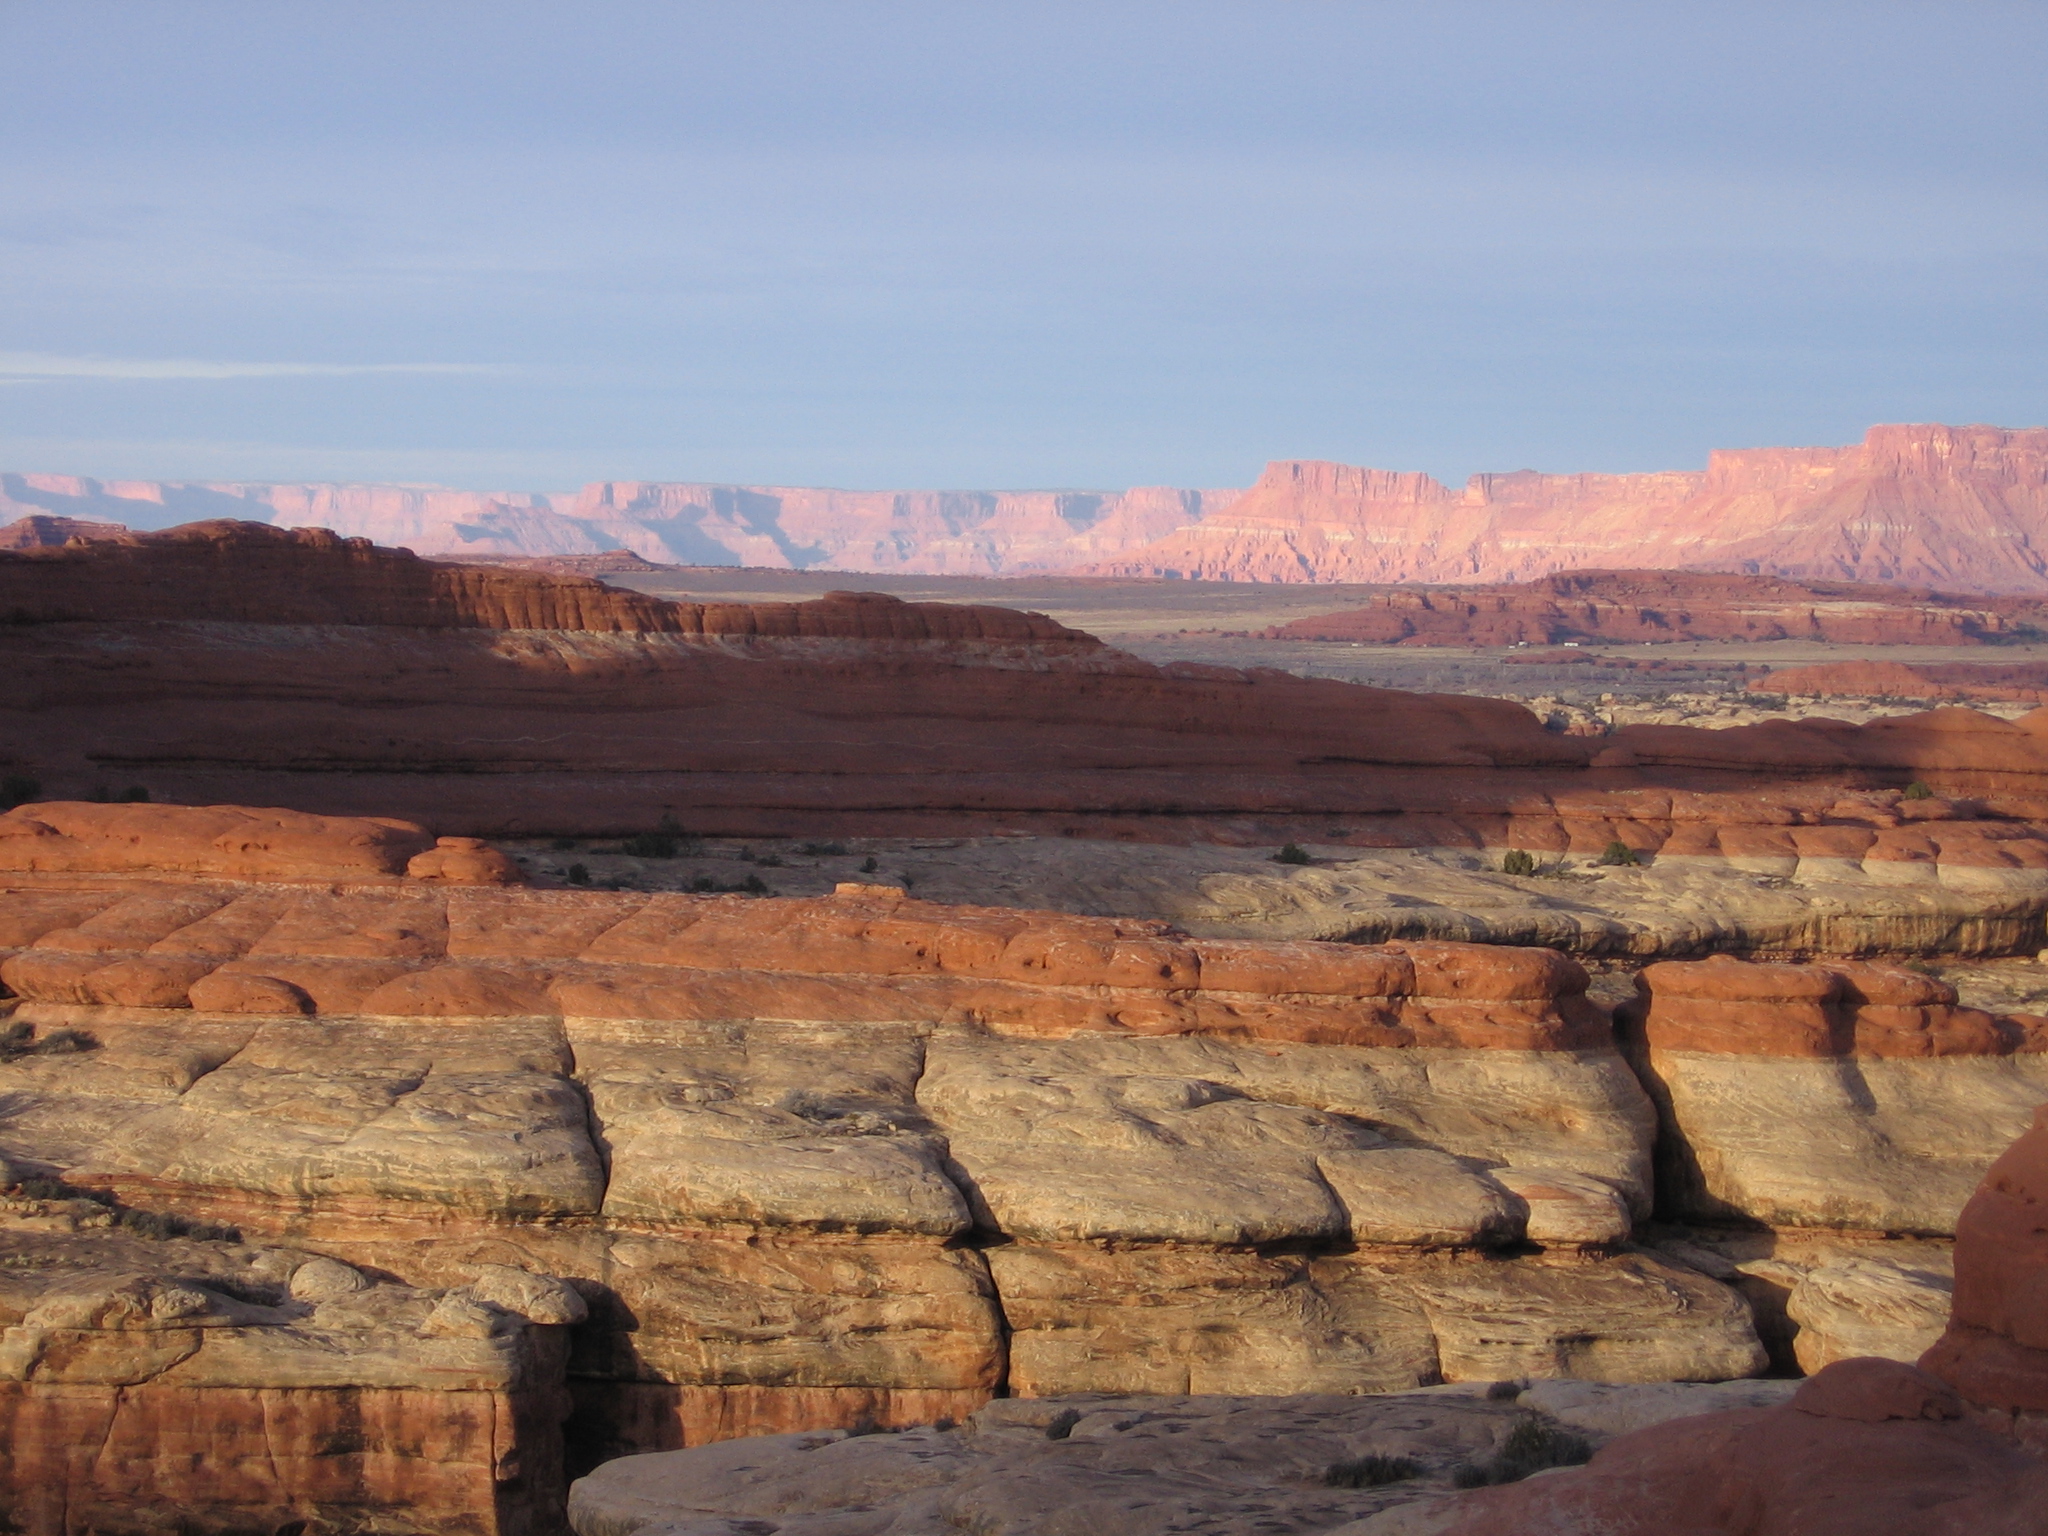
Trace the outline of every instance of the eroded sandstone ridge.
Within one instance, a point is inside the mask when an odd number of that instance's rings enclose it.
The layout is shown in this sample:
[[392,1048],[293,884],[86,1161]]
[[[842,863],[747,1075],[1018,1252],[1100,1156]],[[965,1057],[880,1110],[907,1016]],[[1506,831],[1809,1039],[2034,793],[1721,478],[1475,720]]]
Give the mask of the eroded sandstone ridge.
[[1970,597],[1896,585],[1667,570],[1570,570],[1525,582],[1465,587],[1391,587],[1366,606],[1288,622],[1266,631],[1268,638],[1411,645],[1494,646],[1594,641],[1619,644],[1709,640],[1763,641],[1800,639],[1859,645],[1965,645],[1989,643],[2043,629],[2048,613],[2035,597]]
[[[344,1529],[548,1531],[559,1518],[560,1477],[614,1456],[750,1434],[963,1418],[997,1395],[1363,1393],[1524,1378],[1625,1384],[1746,1378],[1779,1350],[1923,1349],[1911,1276],[1933,1266],[2004,1117],[2048,1099],[2040,1020],[1967,1011],[1913,973],[1878,967],[1653,967],[1640,1020],[1618,1042],[1576,963],[1548,950],[1422,943],[1364,946],[1193,939],[1163,923],[933,904],[870,885],[788,900],[524,888],[482,848],[406,826],[236,809],[56,804],[0,816],[0,921],[0,1150],[12,1196],[0,1209],[21,1299],[0,1351],[21,1424],[0,1488],[27,1531],[148,1529],[147,1508],[170,1496],[202,1532],[303,1519]],[[205,1424],[227,1465],[260,1442],[263,1476],[210,1482],[179,1457],[169,1424]],[[1868,1169],[1789,1167],[1788,1115],[1820,1146],[1869,1145]],[[1852,1063],[1870,1085],[1862,1098],[1774,1071]],[[1938,1126],[1965,1101],[1977,1122],[1962,1139]],[[1873,1069],[1918,1069],[1896,1097]],[[303,1460],[345,1442],[361,1460]]]
[[[1265,671],[1147,664],[1037,615],[843,593],[810,603],[748,606],[671,603],[572,577],[436,564],[317,531],[205,523],[161,533],[0,556],[0,725],[0,769],[58,799],[139,789],[174,801],[288,805],[329,814],[398,815],[459,835],[636,833],[671,815],[690,831],[853,835],[1015,831],[1156,840],[1313,841],[1368,847],[1553,848],[1620,841],[1642,852],[1739,858],[1766,847],[1919,878],[1969,869],[2011,872],[2044,868],[2038,824],[2048,813],[2048,715],[2010,722],[1957,708],[1857,725],[1817,719],[1714,731],[1639,725],[1597,739],[1556,734],[1509,701],[1401,693]],[[1902,808],[1894,792],[1918,781],[1942,793]]]
[[790,1435],[614,1460],[573,1485],[568,1509],[577,1536],[683,1531],[754,1536],[890,1536],[957,1528],[1029,1536],[1100,1530],[1143,1536],[1198,1530],[1230,1536],[1759,1536],[2039,1536],[2048,1531],[2048,1459],[2044,1459],[2040,1285],[2048,1271],[2044,1119],[1995,1163],[1971,1202],[1957,1250],[1966,1284],[1947,1335],[1919,1364],[1862,1354],[1827,1363],[1806,1380],[1634,1386],[1551,1381],[1353,1397],[1094,1396],[990,1403],[959,1427],[944,1422],[895,1436]]

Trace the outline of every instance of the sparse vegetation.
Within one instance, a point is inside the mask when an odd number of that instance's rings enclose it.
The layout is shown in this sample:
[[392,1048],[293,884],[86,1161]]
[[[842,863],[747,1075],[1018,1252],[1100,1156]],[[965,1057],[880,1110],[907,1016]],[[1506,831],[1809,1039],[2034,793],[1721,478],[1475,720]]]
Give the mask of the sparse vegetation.
[[799,846],[799,851],[806,856],[820,857],[844,856],[849,852],[844,845],[836,842],[805,842]]
[[845,1430],[846,1438],[864,1437],[897,1433],[897,1430],[878,1422],[872,1415],[864,1414],[856,1419],[854,1423]]
[[117,800],[126,803],[149,803],[151,799],[150,793],[145,786],[134,785],[121,792]]
[[1083,1414],[1079,1409],[1068,1408],[1062,1410],[1049,1421],[1045,1428],[1045,1435],[1048,1440],[1064,1440],[1070,1438],[1073,1428],[1081,1421]]
[[565,873],[565,878],[571,885],[582,886],[588,886],[592,880],[588,866],[580,862],[576,862],[569,865]]
[[1511,876],[1534,876],[1538,870],[1534,856],[1526,850],[1509,849],[1503,857],[1501,867],[1502,872]]
[[1903,793],[1903,798],[1907,800],[1925,800],[1933,798],[1933,792],[1929,786],[1923,782],[1915,781],[1907,786]]
[[1485,1463],[1470,1463],[1458,1469],[1453,1478],[1456,1487],[1467,1489],[1511,1483],[1552,1468],[1582,1465],[1594,1454],[1589,1441],[1542,1416],[1530,1413],[1517,1421],[1505,1439],[1498,1454]]
[[1289,865],[1303,866],[1313,863],[1312,856],[1298,844],[1291,842],[1284,844],[1272,857],[1273,862]]
[[706,894],[745,894],[765,896],[774,894],[773,890],[756,874],[750,873],[744,881],[728,884],[720,882],[710,875],[700,874],[693,878],[687,888],[691,893]]
[[1421,1464],[1408,1457],[1377,1455],[1368,1455],[1332,1463],[1326,1470],[1322,1481],[1326,1487],[1358,1489],[1384,1486],[1418,1477],[1423,1471]]
[[97,1048],[99,1042],[90,1033],[66,1028],[52,1029],[38,1036],[33,1025],[23,1021],[9,1023],[0,1033],[0,1062],[9,1062],[30,1056],[55,1056],[81,1053]]
[[20,805],[38,800],[42,791],[42,784],[32,777],[16,774],[10,774],[0,778],[0,810],[10,810]]
[[552,849],[557,852],[564,852],[573,851],[579,846],[574,838],[561,837],[553,840],[551,844]]
[[1625,843],[1617,838],[1610,842],[1595,861],[1596,865],[1614,867],[1631,867],[1639,865],[1641,861],[1637,853]]
[[181,1237],[204,1241],[239,1243],[243,1240],[238,1227],[183,1217],[169,1212],[142,1211],[124,1207],[109,1192],[76,1188],[58,1179],[36,1177],[21,1180],[12,1191],[19,1198],[42,1201],[88,1201],[109,1209],[118,1228],[158,1241]]
[[878,872],[879,868],[878,860],[872,856],[868,856],[859,868],[861,873],[870,874]]

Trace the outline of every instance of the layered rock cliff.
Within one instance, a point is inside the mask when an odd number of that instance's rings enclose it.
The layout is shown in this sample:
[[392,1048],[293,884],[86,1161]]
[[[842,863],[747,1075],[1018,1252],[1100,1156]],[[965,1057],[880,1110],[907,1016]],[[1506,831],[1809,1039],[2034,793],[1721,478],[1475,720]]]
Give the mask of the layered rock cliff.
[[0,475],[0,519],[57,514],[150,529],[193,520],[253,520],[289,527],[315,527],[438,555],[587,556],[622,549],[658,563],[990,575],[1056,568],[1137,546],[1227,507],[1241,492],[1150,487],[1118,492],[867,491],[650,482],[597,482],[566,496],[375,485],[208,484],[104,481],[61,475]]
[[[694,831],[878,834],[1001,829],[1274,842],[1342,817],[1368,846],[1555,847],[1552,834],[1521,821],[1555,814],[1559,792],[1714,792],[1811,782],[1862,790],[1924,782],[1973,804],[1941,838],[1986,845],[2041,815],[2048,788],[2048,718],[2011,723],[1955,708],[1857,726],[1818,719],[1715,731],[1642,725],[1596,739],[1558,735],[1506,700],[1407,694],[1273,672],[1143,663],[1036,615],[842,593],[814,603],[738,606],[668,603],[579,578],[435,564],[321,532],[206,523],[164,533],[0,555],[1,768],[70,799],[136,786],[165,798],[409,818],[455,834],[633,832],[671,815]],[[1573,811],[1591,836],[1682,853],[1669,800]],[[1764,799],[1753,818],[1731,801],[1712,813],[1722,823],[1786,826],[1826,820]],[[2026,858],[1932,855],[1926,862],[2022,867]]]
[[2048,611],[2037,598],[1969,597],[1871,583],[1795,581],[1774,577],[1667,571],[1573,570],[1520,583],[1475,587],[1389,589],[1358,608],[1298,620],[1267,630],[1268,638],[1411,645],[1504,646],[1593,641],[1627,644],[1704,640],[1765,641],[1799,639],[1862,645],[1963,645],[1992,643],[2048,629]]
[[1988,427],[1880,426],[1850,448],[1717,450],[1705,471],[1625,475],[1478,474],[1460,494],[1424,476],[1398,476],[1316,461],[1278,461],[1229,509],[1146,547],[1079,567],[1094,574],[1235,580],[1459,583],[1529,580],[1560,569],[1591,567],[1697,568],[1813,579],[1917,583],[1951,590],[2029,593],[2048,589],[2048,428],[2013,431]]
[[[1192,940],[1163,924],[935,904],[866,886],[801,900],[500,888],[423,877],[418,831],[239,810],[35,804],[9,812],[0,848],[59,838],[63,865],[1,875],[0,1265],[0,1410],[13,1415],[0,1503],[25,1531],[145,1531],[165,1500],[198,1533],[308,1525],[511,1534],[557,1530],[563,1478],[613,1456],[754,1434],[961,1418],[997,1395],[1367,1392],[1518,1379],[1618,1383],[1740,1379],[1765,1367],[1760,1319],[1827,1351],[1869,1337],[1894,1353],[1926,1344],[1870,1272],[1929,1264],[2008,1123],[2048,1097],[2042,1020],[1971,1012],[1918,973],[1869,965],[1655,967],[1630,1036],[1617,1043],[1574,962],[1542,949]],[[263,841],[289,872],[228,879],[226,862]],[[1681,1143],[1710,1178],[1690,1179],[1658,1145]],[[1759,1230],[1779,1242],[1767,1264],[1738,1251]],[[209,1458],[181,1456],[182,1435],[208,1436]],[[1790,1307],[1759,1302],[1792,1272]]]
[[1479,474],[1457,492],[1428,477],[1314,461],[1276,461],[1249,492],[1152,488],[1107,492],[852,491],[652,482],[600,482],[561,497],[392,486],[107,482],[57,475],[0,475],[0,517],[52,513],[152,528],[194,519],[246,519],[333,530],[431,554],[578,555],[625,548],[653,562],[987,575],[1053,570],[1247,581],[1488,582],[1531,579],[1563,568],[1620,566],[1699,568],[1816,579],[1914,583],[1964,591],[2048,591],[2048,429],[1902,425],[1873,427],[1862,443],[1842,448],[1717,450],[1705,470],[1630,474]]

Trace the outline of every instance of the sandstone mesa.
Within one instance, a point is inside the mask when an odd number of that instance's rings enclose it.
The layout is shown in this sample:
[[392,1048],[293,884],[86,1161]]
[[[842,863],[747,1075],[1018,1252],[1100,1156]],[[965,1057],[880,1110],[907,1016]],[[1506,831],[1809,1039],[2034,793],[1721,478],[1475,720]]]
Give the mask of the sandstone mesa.
[[440,555],[577,556],[623,548],[655,563],[992,575],[1054,570],[1208,580],[1475,583],[1530,580],[1560,569],[1630,567],[1748,572],[1810,580],[1908,583],[1972,592],[2048,592],[2048,429],[1886,424],[1849,447],[1716,450],[1705,470],[1626,474],[1478,474],[1459,492],[1428,477],[1314,461],[1275,461],[1248,491],[1139,488],[1120,493],[859,491],[602,481],[563,497],[386,486],[109,482],[44,473],[0,475],[0,517],[65,517],[142,526],[221,518],[321,527]]

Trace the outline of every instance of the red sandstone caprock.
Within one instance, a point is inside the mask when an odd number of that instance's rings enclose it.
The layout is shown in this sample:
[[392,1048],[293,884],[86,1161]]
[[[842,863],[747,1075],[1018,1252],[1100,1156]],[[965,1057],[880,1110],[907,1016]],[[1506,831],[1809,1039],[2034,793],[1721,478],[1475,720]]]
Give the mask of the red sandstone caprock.
[[2048,1107],[2043,1107],[2032,1128],[1995,1163],[1958,1221],[1954,1304],[1948,1331],[1920,1362],[1923,1367],[1950,1382],[1967,1401],[2006,1420],[2015,1432],[2048,1450]]

